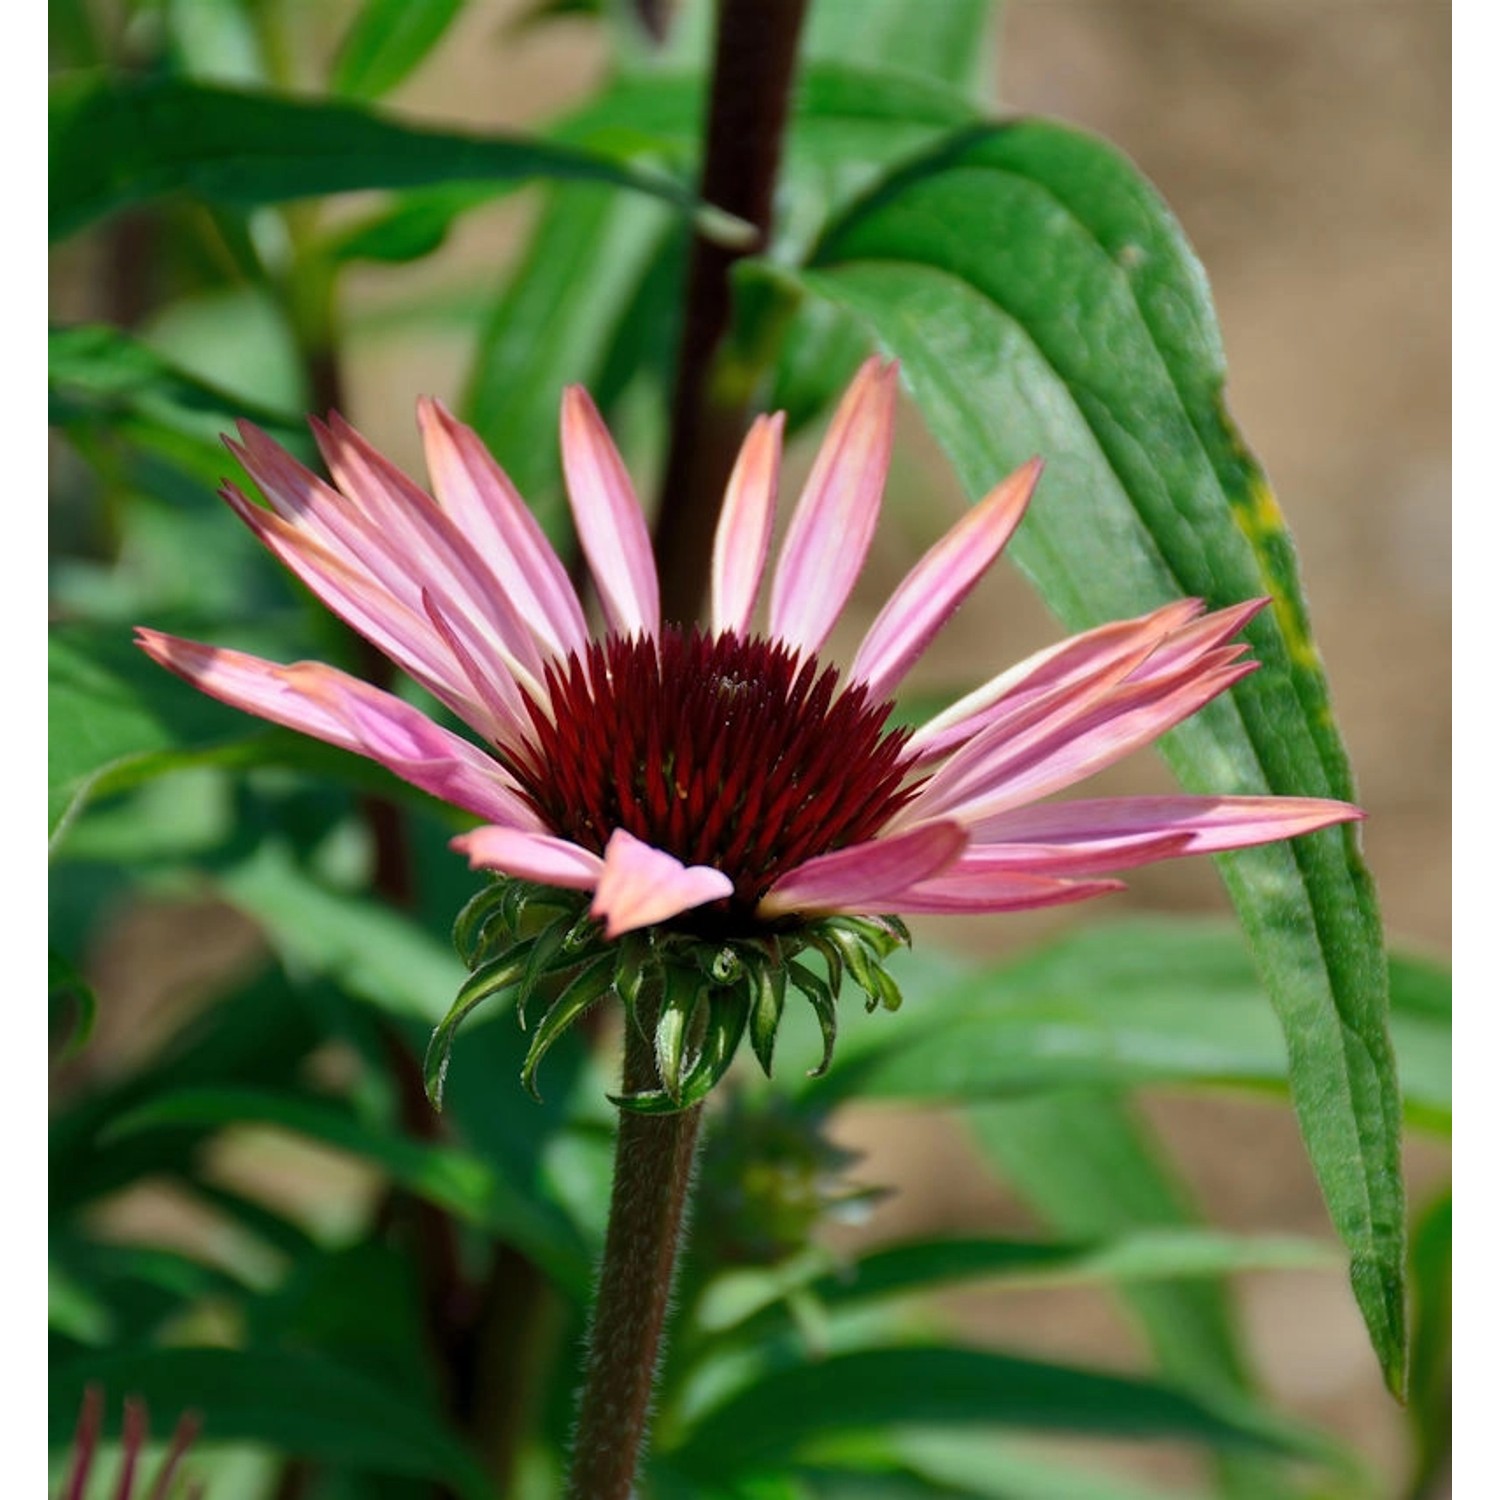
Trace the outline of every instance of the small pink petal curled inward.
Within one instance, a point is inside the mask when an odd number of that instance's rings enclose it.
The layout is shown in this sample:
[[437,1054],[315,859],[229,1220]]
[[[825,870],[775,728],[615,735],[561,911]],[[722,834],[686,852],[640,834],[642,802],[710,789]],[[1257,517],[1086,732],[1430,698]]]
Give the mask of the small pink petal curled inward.
[[406,702],[321,663],[306,662],[283,666],[238,652],[204,645],[138,626],[136,643],[154,660],[209,695],[235,707],[374,760],[418,788],[490,821],[520,828],[539,828],[541,823],[501,766],[476,746],[435,724]]
[[950,865],[965,847],[966,833],[954,822],[938,822],[853,845],[807,860],[780,878],[758,905],[758,915],[768,918],[793,912],[881,907],[899,893]]
[[864,364],[840,404],[798,502],[784,540],[772,584],[770,632],[794,650],[811,654],[820,648],[844,606],[863,565],[874,532],[890,458],[896,397],[896,366],[873,357]]
[[726,874],[706,866],[686,866],[670,854],[649,846],[618,827],[609,838],[590,914],[605,923],[606,937],[613,939],[622,933],[668,920],[688,910],[733,895],[734,885]]
[[1042,460],[1035,458],[1004,480],[937,542],[903,580],[875,620],[858,651],[851,669],[852,680],[865,682],[872,700],[887,699],[939,630],[944,625],[1005,546],[1023,516],[1041,475]]
[[566,571],[514,485],[472,429],[455,418],[441,402],[425,396],[418,401],[418,418],[429,472],[439,503],[493,572],[530,628],[552,653],[562,655],[585,650],[588,630],[578,598]]
[[[1212,853],[1290,838],[1366,816],[1352,804],[1326,799],[1279,797],[1150,796],[1078,800],[1030,805],[980,820],[971,828],[976,853],[986,845],[1001,844],[1013,849],[1034,845],[1063,848],[1104,858],[1118,858],[1112,869],[1182,854]],[[1162,854],[1137,855],[1156,838],[1170,838],[1181,845]]]
[[654,637],[659,633],[659,590],[649,533],[625,465],[590,396],[579,386],[569,386],[563,396],[561,435],[564,475],[575,522],[609,627],[618,634]]
[[728,483],[715,536],[711,574],[711,619],[714,632],[745,632],[753,613],[769,547],[777,496],[784,413],[757,417],[745,439]]
[[451,839],[450,847],[468,857],[472,869],[494,869],[508,875],[542,884],[569,889],[590,890],[598,883],[604,864],[599,856],[567,840],[555,836],[490,824]]

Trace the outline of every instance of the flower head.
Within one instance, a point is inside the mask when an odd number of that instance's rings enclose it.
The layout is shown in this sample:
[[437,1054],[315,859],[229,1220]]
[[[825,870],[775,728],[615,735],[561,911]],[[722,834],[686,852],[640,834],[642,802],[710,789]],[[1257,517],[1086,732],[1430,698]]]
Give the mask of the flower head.
[[[729,482],[713,550],[709,626],[661,621],[650,537],[625,467],[588,395],[574,386],[563,397],[562,452],[573,517],[599,600],[604,629],[592,634],[571,580],[513,486],[473,433],[433,400],[418,406],[434,497],[397,470],[336,415],[312,427],[334,483],[323,482],[248,424],[230,447],[266,496],[267,510],[227,484],[222,493],[241,518],[318,597],[472,728],[483,745],[449,731],[400,699],[320,663],[282,665],[140,629],[139,644],[158,661],[221,700],[377,760],[403,779],[484,820],[453,846],[506,880],[482,894],[460,929],[476,973],[449,1022],[501,987],[546,988],[558,1024],[612,989],[630,1004],[649,991],[669,1105],[701,1092],[724,1070],[746,1025],[766,1067],[787,979],[812,1000],[831,1042],[832,998],[846,969],[874,1003],[899,998],[879,963],[904,934],[900,914],[1006,912],[1086,899],[1120,888],[1115,872],[1151,861],[1278,840],[1362,816],[1349,804],[1308,798],[1171,796],[1045,801],[1175,726],[1256,667],[1231,640],[1265,600],[1213,611],[1190,599],[1078,635],[1010,667],[915,731],[891,726],[892,693],[1019,525],[1041,471],[1035,460],[1000,483],[912,568],[870,627],[845,674],[820,654],[857,580],[875,528],[891,447],[896,367],[871,359],[843,398],[794,511],[765,590],[780,465],[781,416],[755,420]],[[823,958],[826,980],[795,957],[810,947]],[[753,626],[761,594],[768,594],[766,630]]]

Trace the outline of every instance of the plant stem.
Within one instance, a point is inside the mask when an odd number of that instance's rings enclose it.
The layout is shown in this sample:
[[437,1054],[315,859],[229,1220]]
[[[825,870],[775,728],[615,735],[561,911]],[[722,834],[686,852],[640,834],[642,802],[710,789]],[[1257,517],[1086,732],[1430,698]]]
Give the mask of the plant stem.
[[[629,1500],[642,1446],[691,1184],[702,1105],[668,1115],[646,1115],[627,1110],[621,1111],[608,1228],[589,1340],[567,1497],[571,1500]],[[627,1024],[624,1086],[627,1093],[660,1087],[653,1047],[635,1024]]]
[[768,239],[793,73],[807,0],[720,0],[700,196],[754,225],[759,232],[754,245],[730,250],[699,237],[694,241],[688,273],[683,327],[672,406],[669,447],[655,540],[664,619],[692,622],[701,608],[718,506],[745,429],[749,392],[716,390],[712,378],[715,357],[730,327],[732,310],[730,273],[736,259],[763,249]]

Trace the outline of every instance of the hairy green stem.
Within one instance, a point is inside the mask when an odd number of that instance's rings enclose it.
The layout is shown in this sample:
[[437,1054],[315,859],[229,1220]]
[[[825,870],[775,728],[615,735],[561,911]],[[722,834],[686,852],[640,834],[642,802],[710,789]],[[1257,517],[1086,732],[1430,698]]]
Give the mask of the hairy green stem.
[[[589,1340],[567,1496],[572,1500],[628,1500],[643,1446],[664,1327],[685,1222],[701,1116],[701,1105],[665,1116],[621,1111],[608,1227]],[[660,1087],[653,1045],[638,1027],[628,1024],[624,1076],[626,1093]]]

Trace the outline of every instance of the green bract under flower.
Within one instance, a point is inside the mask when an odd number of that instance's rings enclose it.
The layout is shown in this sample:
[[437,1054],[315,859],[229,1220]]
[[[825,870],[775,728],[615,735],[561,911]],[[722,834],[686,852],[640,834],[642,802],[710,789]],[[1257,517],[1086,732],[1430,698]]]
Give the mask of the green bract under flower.
[[538,1065],[560,1034],[611,992],[624,1003],[628,1023],[653,1040],[661,1089],[615,1098],[620,1106],[645,1113],[670,1112],[700,1103],[728,1069],[747,1030],[755,1056],[770,1077],[775,1042],[789,987],[804,996],[816,1014],[825,1049],[813,1077],[829,1066],[837,1030],[836,1002],[846,976],[866,995],[866,1010],[898,1008],[902,997],[883,962],[910,937],[900,918],[835,915],[786,923],[785,930],[714,940],[662,925],[607,939],[602,924],[590,916],[587,894],[501,877],[472,898],[455,923],[454,944],[472,973],[429,1045],[424,1074],[429,1097],[439,1107],[455,1033],[468,1014],[486,1000],[511,993],[522,1025],[536,1028],[520,1077],[534,1095]]

